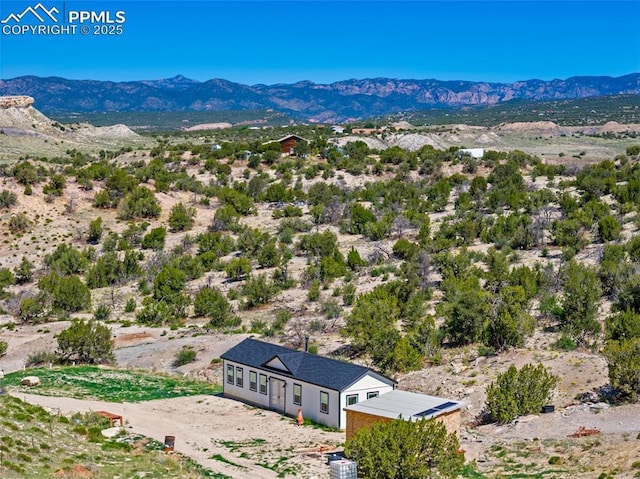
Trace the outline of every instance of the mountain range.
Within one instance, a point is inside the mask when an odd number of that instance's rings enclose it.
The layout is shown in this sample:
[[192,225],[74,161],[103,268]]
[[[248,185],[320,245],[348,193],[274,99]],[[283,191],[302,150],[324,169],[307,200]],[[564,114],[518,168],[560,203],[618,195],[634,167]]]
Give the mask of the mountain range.
[[547,81],[535,79],[510,83],[474,82],[470,81],[408,80],[386,78],[354,79],[325,84],[302,81],[293,84],[247,85],[220,79],[213,79],[203,82],[192,80],[180,75],[168,79],[122,82],[68,79],[57,77],[24,76],[0,81],[0,95],[28,95],[34,98],[37,108],[47,114],[78,112],[115,112],[202,111],[272,109],[284,112],[295,118],[328,122],[347,121],[406,111],[493,105],[516,99],[531,100],[559,100],[625,94],[640,94],[640,72],[618,77],[598,76],[581,76]]

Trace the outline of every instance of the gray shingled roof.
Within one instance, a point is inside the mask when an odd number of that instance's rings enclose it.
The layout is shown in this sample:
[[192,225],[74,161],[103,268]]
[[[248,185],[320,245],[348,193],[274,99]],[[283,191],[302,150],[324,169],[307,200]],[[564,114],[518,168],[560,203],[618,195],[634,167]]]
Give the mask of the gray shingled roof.
[[[396,383],[392,380],[366,367],[292,349],[258,340],[247,338],[220,356],[223,359],[257,369],[270,371],[333,390],[341,391],[370,372],[381,380],[391,385]],[[287,367],[291,374],[276,368],[271,368],[264,365],[276,357]]]

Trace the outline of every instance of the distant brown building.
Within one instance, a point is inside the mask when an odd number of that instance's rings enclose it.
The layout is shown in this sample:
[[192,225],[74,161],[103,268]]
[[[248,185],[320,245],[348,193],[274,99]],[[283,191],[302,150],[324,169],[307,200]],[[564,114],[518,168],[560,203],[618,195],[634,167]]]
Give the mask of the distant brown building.
[[381,133],[386,129],[384,128],[353,128],[351,132],[353,134],[360,134],[364,135]]
[[288,135],[280,139],[276,140],[280,145],[282,153],[285,154],[293,154],[294,148],[299,142],[303,141],[309,143],[309,141],[299,136],[291,134],[293,135]]

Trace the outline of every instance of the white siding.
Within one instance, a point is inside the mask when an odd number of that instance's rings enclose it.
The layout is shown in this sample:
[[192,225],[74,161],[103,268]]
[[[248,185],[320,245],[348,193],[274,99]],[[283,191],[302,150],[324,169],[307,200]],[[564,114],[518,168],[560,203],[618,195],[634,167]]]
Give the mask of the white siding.
[[[340,396],[338,391],[333,390],[314,385],[290,380],[292,384],[296,382],[302,385],[302,406],[295,405],[291,402],[293,414],[297,413],[297,408],[302,407],[303,416],[307,419],[311,419],[314,422],[338,429],[340,426],[339,422],[341,414]],[[328,414],[320,412],[320,394],[321,390],[329,394],[329,406]],[[291,392],[293,392],[293,386],[291,386]],[[289,401],[289,396],[286,400]]]
[[[242,400],[265,408],[269,408],[268,382],[267,385],[267,394],[260,394],[260,374],[266,374],[268,379],[269,375],[262,371],[254,369],[245,365],[238,364],[225,360],[224,361],[224,395],[230,397]],[[227,369],[228,365],[243,368],[243,388],[238,387],[234,379],[233,385],[227,382]],[[254,371],[258,374],[257,381],[257,391],[250,391],[250,371]]]
[[344,429],[346,426],[346,413],[344,409],[347,405],[347,396],[354,395],[358,395],[358,402],[366,401],[368,392],[377,392],[381,395],[391,391],[394,389],[392,385],[382,381],[371,374],[368,374],[350,386],[341,393],[340,402],[340,429]]
[[[224,360],[223,364],[224,370],[224,396],[238,399],[268,409],[270,408],[269,399],[270,381],[267,382],[267,394],[260,394],[260,374],[266,374],[267,378],[275,378],[285,381],[285,414],[295,417],[299,408],[302,408],[304,417],[318,423],[337,428],[345,428],[344,414],[339,392],[293,379],[290,377],[273,372],[266,372],[243,365]],[[236,380],[231,384],[227,382],[227,365],[243,368],[243,388],[238,387]],[[329,393],[329,410],[328,414],[320,412],[320,390]],[[302,396],[301,405],[294,404],[293,387],[294,383],[302,385]],[[258,391],[250,391],[250,371],[255,371],[258,375]]]

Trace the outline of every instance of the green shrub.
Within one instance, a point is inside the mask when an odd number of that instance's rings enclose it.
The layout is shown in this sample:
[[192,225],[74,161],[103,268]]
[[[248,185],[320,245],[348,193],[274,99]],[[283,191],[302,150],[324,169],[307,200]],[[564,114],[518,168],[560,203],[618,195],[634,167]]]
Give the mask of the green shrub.
[[343,302],[345,306],[349,306],[353,304],[355,300],[356,294],[356,287],[352,284],[346,284],[342,290],[342,296]]
[[94,319],[97,321],[106,321],[110,318],[111,310],[106,304],[102,303],[94,310]]
[[79,274],[85,270],[88,264],[89,249],[82,252],[68,244],[62,243],[50,254],[45,257],[45,263],[51,270],[63,275]]
[[634,402],[640,394],[640,338],[633,338],[619,341],[612,340],[608,341],[603,351],[603,355],[607,361],[608,369],[608,374],[611,385],[627,399]]
[[559,350],[566,351],[571,351],[576,349],[577,345],[575,341],[569,336],[564,332],[562,335],[553,345],[554,348]]
[[90,222],[88,235],[87,242],[93,244],[97,244],[99,243],[103,233],[102,218],[98,216],[96,219]]
[[24,297],[20,302],[20,310],[18,314],[23,321],[34,323],[38,323],[46,318],[44,307],[42,303],[42,298],[38,298]]
[[195,208],[191,207],[188,208],[181,202],[175,205],[171,208],[168,222],[172,231],[184,231],[189,230],[193,226],[194,218],[196,214]]
[[86,309],[91,305],[91,293],[88,287],[81,281],[79,277],[74,275],[68,276],[61,276],[55,272],[53,272],[41,278],[38,284],[39,288],[51,297],[54,309],[64,312],[74,312]]
[[23,284],[28,283],[33,280],[33,276],[34,264],[30,262],[27,258],[23,256],[20,265],[14,270],[14,274],[15,280],[17,284]]
[[87,430],[87,434],[89,442],[99,443],[103,441],[104,437],[101,432],[103,428],[99,426],[90,426]]
[[488,357],[495,356],[496,352],[495,348],[491,346],[487,346],[483,344],[479,344],[477,352],[478,356],[483,357]]
[[621,225],[615,217],[608,215],[598,221],[598,232],[600,237],[603,242],[612,241],[620,238],[621,231]]
[[251,271],[251,262],[248,258],[244,257],[239,257],[237,258],[233,258],[229,261],[225,267],[225,272],[228,278],[236,281],[241,279],[248,275]]
[[118,218],[126,220],[140,218],[154,218],[160,215],[161,208],[153,192],[144,186],[139,186],[125,195],[118,208]]
[[17,203],[17,195],[10,191],[6,190],[2,190],[0,193],[0,208],[9,208]]
[[321,308],[322,313],[326,316],[327,319],[335,319],[339,317],[342,311],[342,310],[337,301],[333,300],[329,300],[322,303]]
[[493,419],[501,423],[507,423],[519,416],[539,412],[544,404],[549,400],[557,382],[557,377],[550,373],[540,364],[536,366],[527,364],[519,370],[513,365],[505,372],[499,375],[496,380],[488,386],[486,403],[487,409]]
[[635,156],[640,154],[640,145],[633,145],[628,147],[627,146],[626,152],[627,156]]
[[60,196],[62,193],[66,185],[66,180],[63,174],[55,174],[50,177],[49,182],[43,186],[43,193],[46,195]]
[[114,342],[111,336],[111,331],[108,327],[93,320],[87,321],[81,320],[74,320],[71,326],[58,334],[58,352],[59,356],[63,362],[68,362],[72,360],[83,363],[98,364],[113,361],[114,357],[113,354]]
[[606,340],[625,340],[640,337],[640,314],[634,311],[626,309],[606,318],[605,324]]
[[106,441],[101,445],[101,449],[105,451],[116,450],[120,450],[126,452],[130,452],[132,448],[131,444],[126,442],[112,441]]
[[321,281],[317,280],[313,280],[310,285],[309,288],[308,296],[308,300],[314,302],[318,300],[320,296]]
[[128,313],[134,312],[136,308],[137,304],[135,299],[136,298],[130,297],[127,301],[124,308],[124,311]]
[[12,214],[9,220],[9,228],[11,232],[15,234],[24,232],[28,229],[31,223],[25,214],[21,212],[16,214]]
[[175,367],[179,367],[196,361],[196,352],[193,347],[185,345],[177,354],[172,364],[174,368]]
[[43,365],[56,364],[59,358],[53,351],[37,351],[30,354],[27,358],[25,362],[25,367],[35,367]]
[[228,326],[233,326],[238,324],[238,319],[233,315],[233,311],[231,305],[222,292],[216,288],[204,287],[196,294],[194,301],[194,314],[197,316],[205,316],[210,319],[208,326],[214,328],[218,328]]
[[423,419],[419,421],[396,420],[388,422],[377,422],[371,427],[359,429],[345,445],[346,456],[358,463],[358,472],[365,478],[383,478],[388,479],[437,477],[443,479],[455,479],[464,464],[464,455],[459,453],[459,441],[455,433],[449,433],[442,422],[433,419],[427,420]]
[[163,227],[152,228],[152,230],[142,238],[142,248],[147,249],[151,249],[156,251],[160,251],[164,248],[166,235],[166,229]]
[[20,474],[23,474],[26,470],[21,466],[10,461],[6,460],[5,459],[4,464],[3,464],[5,468],[11,469]]
[[251,308],[261,304],[266,304],[278,293],[278,289],[272,281],[268,280],[265,275],[260,275],[248,278],[246,281],[242,291],[246,299],[246,307]]

